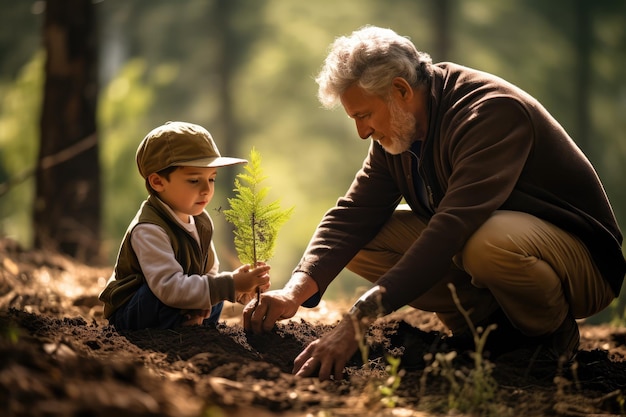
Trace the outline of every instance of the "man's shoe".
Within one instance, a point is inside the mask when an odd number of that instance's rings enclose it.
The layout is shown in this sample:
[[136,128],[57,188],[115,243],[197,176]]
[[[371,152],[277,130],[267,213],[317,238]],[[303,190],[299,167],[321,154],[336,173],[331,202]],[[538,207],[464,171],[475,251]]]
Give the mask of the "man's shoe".
[[540,337],[542,347],[548,357],[566,364],[571,362],[578,350],[580,342],[580,335],[578,326],[572,315],[568,314],[562,324],[552,333],[546,336]]
[[[486,319],[475,325],[476,329],[480,327],[486,329],[491,323],[498,326],[488,334],[483,353],[490,359],[522,364],[525,366],[532,365],[532,362],[552,363],[556,365],[571,363],[578,349],[580,338],[578,327],[576,322],[572,316],[568,315],[561,325],[554,332],[544,336],[536,337],[528,337],[515,328],[504,314],[500,308]],[[444,347],[460,351],[475,351],[473,335],[468,331],[442,340]]]
[[496,363],[506,364],[514,367],[525,368],[525,375],[532,375],[538,377],[553,377],[554,373],[570,365],[573,361],[578,350],[580,340],[580,336],[578,326],[574,318],[569,314],[560,326],[553,332],[544,336],[528,338],[526,343],[519,348],[500,355],[496,358]]
[[[474,328],[479,329],[483,332],[491,325],[497,325],[486,337],[485,344],[483,348],[483,354],[487,357],[492,359],[508,352],[518,349],[522,346],[530,339],[513,326],[502,310],[498,309],[483,320],[475,324]],[[473,353],[476,349],[474,336],[470,330],[465,331],[442,339],[442,344],[444,349],[448,348],[461,352],[469,351]]]

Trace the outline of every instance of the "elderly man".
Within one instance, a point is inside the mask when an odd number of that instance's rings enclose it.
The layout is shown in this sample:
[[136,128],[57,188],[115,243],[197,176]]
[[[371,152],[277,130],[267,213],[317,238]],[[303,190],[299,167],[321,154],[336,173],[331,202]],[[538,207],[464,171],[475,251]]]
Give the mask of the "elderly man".
[[375,284],[356,302],[348,314],[332,331],[310,344],[294,361],[294,372],[302,376],[319,375],[319,379],[341,378],[345,364],[356,351],[355,322],[365,330],[376,318],[406,305],[435,313],[460,341],[469,327],[452,298],[447,284],[453,284],[463,307],[470,312],[473,323],[483,325],[496,322],[500,328],[492,333],[490,350],[500,353],[527,348],[553,361],[572,359],[579,345],[579,332],[575,319],[591,316],[608,306],[619,293],[626,269],[621,247],[622,235],[605,192],[594,168],[566,132],[539,102],[517,87],[493,75],[451,63],[433,64],[429,55],[418,51],[411,41],[388,29],[365,27],[335,41],[317,80],[320,100],[327,109],[341,103],[362,139],[372,138],[370,150],[347,193],[324,216],[286,287],[265,293],[256,307],[250,303],[244,310],[244,327],[254,332],[270,331],[277,320],[293,317],[300,305],[315,306],[332,280],[345,266]]

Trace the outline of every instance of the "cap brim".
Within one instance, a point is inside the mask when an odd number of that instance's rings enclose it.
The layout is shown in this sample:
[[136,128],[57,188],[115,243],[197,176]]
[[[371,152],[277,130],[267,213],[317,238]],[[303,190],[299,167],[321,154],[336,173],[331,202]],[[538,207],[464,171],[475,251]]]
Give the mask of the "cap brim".
[[248,161],[244,159],[228,157],[215,157],[213,158],[206,158],[183,162],[178,162],[172,165],[178,166],[201,167],[221,167],[240,164],[246,164]]

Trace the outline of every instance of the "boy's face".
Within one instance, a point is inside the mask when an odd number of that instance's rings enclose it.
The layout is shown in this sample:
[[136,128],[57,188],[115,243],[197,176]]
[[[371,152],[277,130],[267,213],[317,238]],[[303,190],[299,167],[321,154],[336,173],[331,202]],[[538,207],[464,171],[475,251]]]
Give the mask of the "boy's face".
[[214,195],[214,182],[217,175],[217,168],[179,167],[169,174],[169,179],[154,173],[149,176],[150,185],[158,194],[159,198],[169,206],[183,222],[189,223],[189,216],[195,216],[201,214]]

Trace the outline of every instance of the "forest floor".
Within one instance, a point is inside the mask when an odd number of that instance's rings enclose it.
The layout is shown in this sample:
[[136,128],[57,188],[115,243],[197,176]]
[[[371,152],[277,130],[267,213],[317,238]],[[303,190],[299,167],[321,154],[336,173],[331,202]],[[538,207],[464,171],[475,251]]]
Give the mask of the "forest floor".
[[[294,358],[308,343],[331,329],[346,309],[347,303],[323,303],[317,309],[303,309],[291,320],[278,323],[273,332],[265,335],[246,334],[241,325],[241,306],[229,305],[224,308],[223,321],[215,327],[191,327],[173,330],[117,331],[104,320],[97,297],[111,269],[89,267],[57,255],[22,250],[10,240],[0,240],[0,408],[4,417],[73,416],[162,416],[166,417],[277,416],[329,417],[334,416],[395,416],[406,417],[452,415],[523,416],[602,416],[626,415],[626,328],[581,323],[581,349],[573,366],[545,374],[530,373],[527,362],[522,366],[483,360],[477,365],[467,354],[423,355],[437,351],[437,341],[445,329],[432,314],[407,308],[378,321],[368,335],[370,350],[366,368],[356,357],[349,365],[344,380],[319,382],[316,378],[299,378],[290,374]],[[400,370],[387,367],[395,361],[386,357],[402,357]]]

